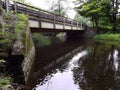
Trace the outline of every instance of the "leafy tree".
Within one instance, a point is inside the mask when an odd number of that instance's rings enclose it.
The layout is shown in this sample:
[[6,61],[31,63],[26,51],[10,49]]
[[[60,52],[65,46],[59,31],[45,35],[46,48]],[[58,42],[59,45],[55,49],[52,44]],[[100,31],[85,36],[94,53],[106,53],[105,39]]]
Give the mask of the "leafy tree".
[[93,22],[93,25],[96,29],[98,33],[98,29],[99,23],[101,20],[105,22],[105,20],[108,20],[109,23],[107,23],[112,25],[112,28],[115,33],[116,32],[117,22],[118,17],[117,19],[117,17],[119,8],[120,0],[77,0],[77,2],[81,2],[82,4],[79,3],[79,7],[77,7],[78,12],[83,16],[88,17],[90,17],[92,22]]
[[54,13],[57,14],[68,17],[67,12],[70,8],[71,7],[67,6],[65,8],[65,4],[66,6],[68,2],[69,4],[68,0],[57,0],[57,2],[55,2],[53,1],[51,5],[49,10]]
[[111,21],[114,32],[116,32],[117,22],[117,16],[120,2],[120,0],[110,0],[111,2],[111,14],[112,16]]
[[78,21],[85,24],[89,27],[92,27],[92,22],[91,24],[90,18],[87,18],[82,16],[78,13],[77,12],[74,18],[74,20]]
[[[97,32],[100,32],[98,30],[98,26],[100,18],[105,16],[108,15],[108,11],[110,11],[110,4],[109,0],[98,0],[100,1],[96,0],[91,0],[84,2],[81,6],[77,7],[78,11],[81,15],[86,17],[90,17],[92,22],[93,22],[93,27],[95,27]],[[81,3],[81,0],[80,1]]]

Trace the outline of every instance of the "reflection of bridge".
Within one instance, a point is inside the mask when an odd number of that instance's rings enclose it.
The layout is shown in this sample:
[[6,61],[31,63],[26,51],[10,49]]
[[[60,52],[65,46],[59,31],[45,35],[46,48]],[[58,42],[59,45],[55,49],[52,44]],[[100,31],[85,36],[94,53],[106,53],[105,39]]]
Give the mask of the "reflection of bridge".
[[83,25],[83,24],[77,21],[73,20],[69,18],[68,18],[58,15],[45,11],[35,7],[21,3],[17,2],[11,2],[11,4],[10,4],[7,2],[2,2],[2,5],[4,9],[6,9],[7,12],[11,10],[15,12],[16,13],[24,13],[29,15],[29,24],[31,28],[32,31],[38,31],[36,32],[40,31],[42,32],[46,31],[49,32],[47,31],[51,32],[49,31],[54,32],[73,32],[73,31],[75,32],[82,31],[84,30]]

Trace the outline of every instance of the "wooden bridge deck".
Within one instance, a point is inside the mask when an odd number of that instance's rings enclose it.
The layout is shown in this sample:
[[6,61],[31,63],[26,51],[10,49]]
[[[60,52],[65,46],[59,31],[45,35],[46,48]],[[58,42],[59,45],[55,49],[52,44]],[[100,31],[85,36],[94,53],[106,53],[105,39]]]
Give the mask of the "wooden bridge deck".
[[70,31],[74,31],[78,30],[79,31],[84,30],[84,26],[83,24],[79,22],[66,17],[61,16],[47,11],[37,8],[32,6],[17,2],[7,3],[9,2],[3,2],[2,0],[2,5],[4,9],[6,9],[7,12],[11,11],[11,10],[15,12],[13,13],[23,13],[29,15],[29,25],[31,28],[32,31],[33,29],[37,31],[39,30],[44,31],[46,28],[46,31],[50,30],[56,32],[59,30],[60,33],[60,31],[62,32],[66,32],[66,30]]

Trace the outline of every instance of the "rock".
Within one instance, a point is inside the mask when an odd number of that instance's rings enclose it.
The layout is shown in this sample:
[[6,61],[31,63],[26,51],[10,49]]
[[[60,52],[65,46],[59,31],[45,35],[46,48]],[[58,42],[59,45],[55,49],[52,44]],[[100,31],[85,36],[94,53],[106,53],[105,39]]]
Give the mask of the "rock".
[[0,48],[0,52],[3,52],[4,50]]
[[0,52],[0,58],[4,58],[8,57],[8,53],[2,52]]
[[2,90],[16,90],[12,87],[14,86],[8,85],[6,85],[2,87]]
[[17,40],[14,45],[13,48],[12,55],[21,55],[24,47],[21,40]]

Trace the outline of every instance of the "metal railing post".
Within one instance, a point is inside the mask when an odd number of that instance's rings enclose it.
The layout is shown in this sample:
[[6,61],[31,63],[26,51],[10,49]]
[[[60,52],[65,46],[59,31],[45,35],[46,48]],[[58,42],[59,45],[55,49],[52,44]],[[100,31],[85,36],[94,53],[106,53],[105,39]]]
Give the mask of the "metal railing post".
[[7,14],[9,11],[9,1],[7,0],[5,0],[6,12]]
[[39,28],[41,28],[41,11],[40,10],[38,11],[39,17]]
[[81,27],[79,28],[83,28],[83,24],[81,22]]
[[77,29],[78,31],[78,26],[79,22],[77,22]]
[[54,14],[53,16],[53,24],[54,30],[56,28],[55,25],[56,25],[55,16]]
[[71,21],[71,30],[73,30],[73,21]]
[[16,15],[17,11],[17,4],[14,0],[14,12]]
[[63,29],[65,29],[65,18],[63,18]]

